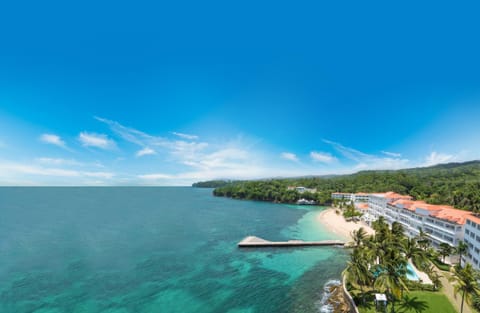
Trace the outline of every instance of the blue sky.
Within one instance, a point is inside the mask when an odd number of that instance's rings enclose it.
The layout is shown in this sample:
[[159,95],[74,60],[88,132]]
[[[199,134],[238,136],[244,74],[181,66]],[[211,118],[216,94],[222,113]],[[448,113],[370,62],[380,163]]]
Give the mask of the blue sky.
[[427,3],[343,2],[322,4],[317,1],[294,2],[178,2],[168,4],[149,2],[13,2],[0,7],[0,96],[0,185],[187,185],[195,181],[220,178],[240,179],[349,173],[365,169],[396,169],[480,158],[480,57],[478,7],[474,4]]

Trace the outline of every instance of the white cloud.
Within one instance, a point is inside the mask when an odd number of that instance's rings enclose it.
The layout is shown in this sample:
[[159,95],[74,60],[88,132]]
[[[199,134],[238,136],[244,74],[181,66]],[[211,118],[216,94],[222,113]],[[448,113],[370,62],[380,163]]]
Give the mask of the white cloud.
[[398,158],[402,156],[400,153],[391,152],[385,151],[381,151],[381,153],[390,157]]
[[138,178],[149,181],[162,180],[174,178],[173,177],[172,175],[157,173],[153,173],[151,174],[138,175]]
[[425,159],[425,164],[424,162],[423,166],[432,166],[438,164],[452,162],[457,160],[456,156],[442,153],[437,153],[436,151],[432,151]]
[[147,155],[152,155],[156,154],[155,150],[152,149],[148,147],[146,147],[142,149],[138,151],[137,150],[136,156],[139,157]]
[[39,163],[58,166],[64,165],[75,166],[79,166],[83,164],[83,163],[77,161],[72,159],[52,158],[45,157],[41,157],[41,158],[34,159]]
[[65,148],[66,146],[65,142],[61,139],[61,137],[55,134],[43,134],[40,136],[40,140],[45,143],[55,145],[60,147]]
[[81,172],[82,176],[99,178],[106,179],[112,179],[115,175],[114,173],[110,172]]
[[116,147],[116,145],[114,141],[108,138],[108,136],[104,134],[100,134],[85,132],[81,132],[78,138],[83,146],[88,147],[94,147],[102,149],[112,149]]
[[331,163],[335,161],[337,161],[337,159],[329,153],[312,151],[310,154],[310,157],[315,161],[325,163]]
[[115,177],[115,173],[103,171],[87,171],[38,165],[33,164],[0,160],[0,185],[10,184],[11,185],[19,185],[28,184],[23,182],[29,182],[28,185],[47,185],[51,184],[70,185],[82,185],[82,178],[92,178],[111,179]]
[[353,168],[355,170],[364,170],[368,169],[372,170],[397,169],[406,168],[412,165],[410,160],[404,158],[396,157],[386,157],[368,154],[352,148],[344,146],[342,144],[327,140],[322,140],[326,143],[330,145],[344,157],[357,163]]
[[297,156],[296,155],[296,154],[288,152],[282,152],[284,153],[280,153],[282,154],[280,155],[282,159],[284,159],[295,162],[299,162],[299,160]]
[[200,136],[188,134],[176,132],[173,132],[171,133],[181,138],[189,140],[197,140],[199,137]]

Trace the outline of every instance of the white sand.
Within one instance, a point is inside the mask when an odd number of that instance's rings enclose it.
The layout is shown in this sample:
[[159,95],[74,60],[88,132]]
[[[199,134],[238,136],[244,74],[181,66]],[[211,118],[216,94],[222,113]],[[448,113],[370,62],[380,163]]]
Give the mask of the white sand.
[[374,230],[370,227],[363,221],[359,222],[352,222],[354,221],[347,222],[344,218],[341,213],[339,214],[335,213],[336,209],[330,208],[323,211],[318,214],[317,219],[325,228],[334,233],[340,236],[340,237],[348,242],[351,241],[351,234],[353,230],[357,230],[362,227],[363,227],[368,234],[374,234]]

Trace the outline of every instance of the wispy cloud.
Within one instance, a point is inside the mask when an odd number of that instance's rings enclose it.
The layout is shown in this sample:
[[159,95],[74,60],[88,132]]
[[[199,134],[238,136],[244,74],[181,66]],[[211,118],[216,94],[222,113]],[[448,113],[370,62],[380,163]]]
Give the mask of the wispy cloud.
[[391,152],[387,151],[381,151],[381,153],[390,157],[398,158],[402,156],[400,153]]
[[174,177],[171,175],[159,173],[154,173],[150,174],[138,175],[138,179],[139,178],[143,180],[150,181],[163,180],[167,179],[171,179]]
[[84,147],[94,147],[106,150],[115,148],[116,144],[114,140],[109,139],[107,135],[87,132],[81,132],[78,137],[79,140]]
[[208,143],[191,140],[171,139],[159,136],[154,136],[131,127],[126,127],[118,122],[98,117],[94,117],[99,121],[108,125],[115,134],[124,140],[142,147],[142,151],[150,147],[155,148],[155,151],[162,149],[168,153],[174,162],[189,166],[201,166],[202,161],[207,154],[205,150],[209,145]]
[[184,139],[191,140],[197,140],[199,137],[200,136],[188,134],[177,132],[172,132],[172,134]]
[[288,152],[284,152],[280,154],[280,157],[283,159],[295,162],[299,162],[299,160],[296,154]]
[[456,161],[457,157],[455,155],[451,155],[442,153],[438,153],[435,151],[433,151],[426,157],[423,166],[432,166],[438,164],[446,163]]
[[44,142],[43,143],[55,145],[64,148],[66,148],[66,144],[65,143],[61,138],[61,137],[55,134],[49,134],[45,133],[40,136],[40,141]]
[[354,170],[375,169],[398,169],[405,168],[412,165],[409,159],[398,157],[387,157],[368,154],[350,147],[347,147],[339,143],[327,140],[322,140],[326,143],[330,145],[339,153],[344,157],[348,159],[357,163],[354,167]]
[[115,174],[111,172],[85,171],[80,171],[72,169],[68,169],[56,167],[48,167],[36,165],[33,165],[29,163],[25,163],[6,161],[0,161],[0,177],[7,177],[22,174],[55,177],[92,177],[111,178],[115,176]]
[[156,154],[155,150],[152,149],[148,147],[146,147],[142,149],[138,151],[137,150],[136,156],[139,157],[147,155],[152,155]]
[[331,163],[337,161],[337,158],[336,158],[329,153],[324,152],[320,152],[312,151],[310,154],[311,159],[317,162],[326,163]]
[[35,158],[35,162],[39,163],[43,165],[56,166],[62,166],[83,167],[90,167],[101,168],[105,167],[102,163],[98,162],[81,162],[74,159],[53,158],[49,157],[38,157],[40,158]]
[[59,166],[65,166],[63,165],[72,166],[78,166],[82,165],[82,163],[72,159],[52,158],[44,157],[40,157],[42,158],[36,158],[35,160],[39,163],[50,165]]

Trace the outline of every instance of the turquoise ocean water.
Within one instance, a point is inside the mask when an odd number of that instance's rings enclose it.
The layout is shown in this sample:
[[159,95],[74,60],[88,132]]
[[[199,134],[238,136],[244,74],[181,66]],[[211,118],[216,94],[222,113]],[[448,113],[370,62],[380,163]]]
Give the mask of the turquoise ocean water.
[[105,188],[0,188],[0,312],[70,313],[113,312],[217,313],[318,312],[329,311],[322,303],[325,283],[338,278],[345,265],[347,255],[343,249],[330,247],[265,249],[238,249],[236,243],[249,234],[272,240],[298,239],[313,240],[338,238],[322,229],[314,219],[321,208],[292,206],[212,197],[210,189],[178,188],[111,187]]

